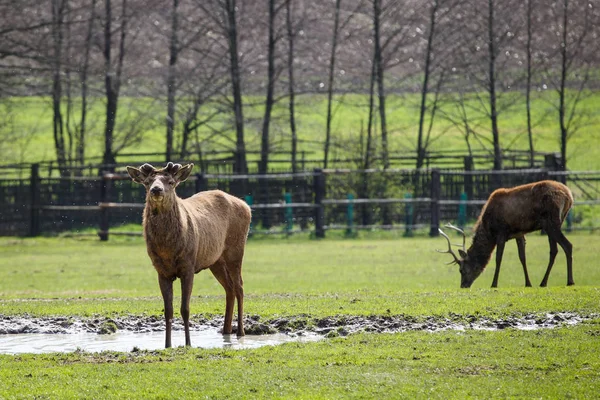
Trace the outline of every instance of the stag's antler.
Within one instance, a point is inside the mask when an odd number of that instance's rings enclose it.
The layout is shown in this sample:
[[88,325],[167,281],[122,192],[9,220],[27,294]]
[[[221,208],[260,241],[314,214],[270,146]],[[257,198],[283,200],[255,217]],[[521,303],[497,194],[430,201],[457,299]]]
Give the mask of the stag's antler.
[[452,261],[446,264],[459,263],[459,259],[456,255],[451,248],[451,244],[450,239],[442,230],[438,228],[439,233],[447,240],[448,244],[448,250],[445,251],[436,249],[437,252],[442,253],[447,253],[452,255],[454,259],[454,261]]
[[173,175],[177,173],[182,166],[181,165],[181,164],[176,163],[168,162],[166,167],[164,168],[166,172],[171,174]]
[[461,233],[463,238],[462,249],[465,253],[466,251],[466,236],[465,232],[461,229],[449,223],[448,223],[444,226],[446,227],[457,231]]

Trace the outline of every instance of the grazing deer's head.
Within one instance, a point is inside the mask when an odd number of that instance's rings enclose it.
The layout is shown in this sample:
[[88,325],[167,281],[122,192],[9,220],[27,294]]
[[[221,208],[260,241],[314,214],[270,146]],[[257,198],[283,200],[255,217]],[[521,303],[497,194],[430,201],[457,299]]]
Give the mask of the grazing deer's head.
[[128,165],[127,170],[132,180],[145,186],[147,193],[147,200],[154,204],[161,204],[167,199],[172,199],[175,195],[175,189],[179,183],[185,181],[189,176],[193,168],[192,163],[186,165],[176,164],[169,162],[166,167],[158,169],[147,163],[143,164],[139,169]]
[[462,234],[463,238],[462,249],[458,250],[460,258],[455,254],[451,247],[452,245],[448,236],[440,229],[438,229],[439,233],[447,240],[448,246],[448,250],[445,251],[441,250],[435,250],[438,252],[452,254],[454,260],[448,263],[451,264],[455,263],[459,265],[459,269],[461,276],[461,288],[469,288],[477,277],[481,274],[485,267],[485,265],[479,265],[478,261],[471,258],[467,252],[465,245],[466,243],[466,236],[463,230],[450,224],[446,224],[445,227],[456,230]]

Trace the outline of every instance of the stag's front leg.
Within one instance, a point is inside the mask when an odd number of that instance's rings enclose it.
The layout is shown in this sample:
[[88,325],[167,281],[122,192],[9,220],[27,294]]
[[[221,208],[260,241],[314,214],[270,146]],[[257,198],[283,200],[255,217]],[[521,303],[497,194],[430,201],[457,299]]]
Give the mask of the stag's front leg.
[[189,326],[190,306],[190,302],[193,285],[194,274],[192,269],[192,271],[181,277],[181,281],[182,299],[180,312],[184,323],[185,337],[185,346],[191,346],[190,330]]
[[528,275],[528,272],[526,264],[526,256],[525,249],[526,241],[525,237],[519,237],[521,238],[516,238],[516,241],[518,249],[519,258],[521,263],[523,267],[525,279],[525,285],[526,287],[530,287],[532,286]]
[[505,240],[500,238],[497,242],[496,255],[496,267],[492,284],[491,288],[496,288],[498,284],[499,274],[501,264],[505,245]]
[[173,280],[159,275],[159,284],[163,299],[164,305],[164,312],[166,329],[165,332],[165,348],[169,348],[172,346],[171,337],[171,333],[173,314],[173,291],[172,284]]

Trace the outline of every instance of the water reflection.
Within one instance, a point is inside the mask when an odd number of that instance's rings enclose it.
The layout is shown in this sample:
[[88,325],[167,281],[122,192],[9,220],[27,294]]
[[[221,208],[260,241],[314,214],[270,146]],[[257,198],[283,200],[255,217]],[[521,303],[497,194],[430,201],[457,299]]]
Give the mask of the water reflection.
[[[0,354],[67,352],[81,350],[90,352],[113,351],[129,352],[136,348],[142,350],[155,350],[164,348],[164,332],[135,333],[123,331],[108,335],[103,335],[91,333],[63,334],[16,334],[0,335]],[[223,335],[216,330],[191,331],[192,347],[205,348],[220,348],[243,349],[272,345],[276,345],[288,342],[303,342],[319,340],[320,336],[314,335],[292,336],[280,333],[265,335],[249,335],[239,338],[234,335]],[[174,330],[172,340],[173,347],[183,346],[185,342],[183,332]]]

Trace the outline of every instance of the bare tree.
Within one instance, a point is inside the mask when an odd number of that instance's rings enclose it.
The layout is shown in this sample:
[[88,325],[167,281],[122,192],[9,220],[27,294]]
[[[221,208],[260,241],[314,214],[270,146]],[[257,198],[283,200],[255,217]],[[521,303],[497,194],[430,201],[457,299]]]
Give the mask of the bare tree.
[[[560,0],[551,10],[554,18],[557,23],[552,25],[557,27],[555,32],[560,39],[556,61],[549,63],[550,67],[545,72],[546,77],[556,91],[556,100],[553,104],[557,112],[560,134],[561,169],[567,170],[567,146],[570,139],[586,124],[590,122],[591,115],[581,109],[581,101],[590,94],[586,92],[592,76],[592,62],[598,49],[597,39],[588,36],[592,31],[593,27],[598,25],[598,12],[585,1]],[[579,16],[577,24],[573,24],[573,17]],[[554,65],[560,66],[556,69]]]
[[340,10],[341,0],[336,0],[335,3],[334,20],[334,24],[332,37],[331,52],[329,65],[328,84],[328,92],[326,124],[326,128],[324,148],[324,162],[323,167],[327,169],[328,165],[329,151],[331,139],[331,131],[332,109],[334,78],[337,44],[338,42],[339,28]]
[[294,46],[297,30],[293,23],[293,10],[292,6],[293,0],[285,0],[286,14],[286,30],[288,42],[287,67],[288,71],[288,102],[289,118],[291,137],[291,166],[293,174],[297,172],[297,154],[298,142],[296,126],[295,99],[294,57]]
[[126,51],[125,42],[127,34],[128,11],[127,4],[127,0],[121,0],[121,6],[120,23],[118,28],[119,38],[118,52],[116,56],[116,60],[113,59],[113,16],[112,0],[105,0],[104,42],[103,46],[105,83],[106,107],[104,139],[104,147],[103,164],[108,165],[115,165],[115,159],[113,148],[114,133],[117,117],[117,109],[122,77],[123,67]]
[[178,16],[179,0],[173,0],[171,11],[171,33],[169,47],[169,62],[167,74],[167,105],[166,128],[166,144],[165,157],[167,162],[172,161],[173,154],[173,140],[175,121],[175,105],[176,83],[176,73],[175,68],[177,61],[179,51],[178,38]]
[[61,75],[63,67],[62,63],[63,57],[62,53],[64,44],[64,22],[67,9],[67,0],[52,0],[51,4],[52,10],[52,46],[53,50],[52,59],[52,74],[53,78],[52,93],[53,125],[53,133],[56,155],[59,168],[62,174],[66,173],[66,152],[64,134],[64,122],[61,107],[61,103],[63,95],[62,90],[62,80]]

